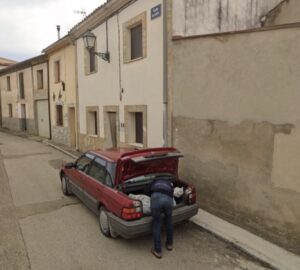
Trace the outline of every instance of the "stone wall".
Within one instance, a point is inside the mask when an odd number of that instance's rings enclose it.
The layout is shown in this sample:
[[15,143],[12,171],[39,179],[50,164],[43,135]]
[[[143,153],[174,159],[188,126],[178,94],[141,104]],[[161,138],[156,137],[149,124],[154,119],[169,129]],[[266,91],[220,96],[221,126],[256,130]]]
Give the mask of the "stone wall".
[[69,145],[69,135],[68,128],[66,127],[52,126],[52,140],[55,142],[60,143],[65,145]]
[[[2,120],[2,127],[5,128],[15,131],[23,131],[23,119],[17,118],[11,118],[3,117]],[[29,134],[33,135],[37,135],[37,132],[35,120],[30,119],[26,119],[26,132]]]

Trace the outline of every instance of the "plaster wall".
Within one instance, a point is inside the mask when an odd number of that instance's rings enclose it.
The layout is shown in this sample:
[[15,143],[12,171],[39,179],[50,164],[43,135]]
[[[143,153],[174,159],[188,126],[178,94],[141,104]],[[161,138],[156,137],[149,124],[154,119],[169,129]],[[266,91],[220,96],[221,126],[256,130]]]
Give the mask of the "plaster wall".
[[181,164],[182,177],[196,184],[200,206],[287,248],[292,251],[299,254],[300,246],[300,174],[298,162],[300,158],[300,107],[299,82],[300,74],[300,32],[299,28],[278,30],[180,40],[173,43],[174,58],[173,133],[174,145],[186,155]]
[[[48,78],[47,63],[41,63],[43,64],[36,65],[32,67],[33,77],[33,94],[34,100],[43,100],[48,99]],[[44,71],[43,72],[43,88],[39,89],[38,88],[38,83],[37,72],[40,70]]]
[[[81,148],[87,147],[84,142],[91,141],[89,145],[96,145],[102,148],[105,137],[104,123],[105,119],[103,108],[105,106],[119,106],[119,144],[126,144],[124,121],[125,123],[124,107],[127,105],[147,105],[147,126],[144,130],[147,134],[147,141],[143,146],[162,146],[164,142],[163,139],[163,10],[161,16],[153,20],[150,18],[151,8],[163,3],[159,0],[136,1],[107,20],[108,37],[108,49],[110,53],[111,61],[108,63],[97,57],[97,72],[87,75],[85,73],[84,53],[83,40],[79,38],[76,42],[77,47],[78,77],[79,114],[80,126],[80,140],[83,144]],[[124,64],[123,45],[123,24],[135,17],[146,11],[146,56],[141,59]],[[87,135],[86,110],[88,106],[99,106],[99,121],[100,133],[98,138],[94,138]],[[103,23],[91,31],[97,36],[97,46],[96,51],[101,52],[106,52],[106,25]]]
[[260,18],[268,13],[272,9],[283,0],[242,0],[192,0],[173,0],[173,35],[178,36],[184,36],[203,35],[217,33],[237,31],[249,29],[258,28],[261,26]]
[[275,10],[270,13],[268,17],[265,25],[269,26],[272,25],[278,25],[285,24],[296,23],[300,22],[300,2],[297,0],[287,0],[282,2],[282,4],[278,6]]
[[[33,93],[33,89],[32,84],[33,81],[32,76],[32,71],[30,66],[28,68],[2,76],[1,77],[1,99],[3,111],[3,117],[8,117],[8,104],[13,104],[13,117],[21,118],[21,104],[25,104],[26,108],[26,118],[30,119],[34,119]],[[19,79],[19,73],[23,72],[24,80],[24,88],[25,98],[23,99],[20,98]],[[10,75],[11,85],[11,91],[7,91],[6,77]]]
[[[77,107],[76,102],[76,64],[75,45],[68,45],[54,52],[49,55],[49,84],[50,112],[51,118],[52,140],[65,144],[69,144],[69,133],[68,128],[69,124],[68,109],[71,107]],[[56,119],[56,105],[63,105],[63,126],[57,126]],[[55,70],[54,66],[56,61],[60,61],[60,82],[55,82]],[[65,87],[63,89],[63,82]]]

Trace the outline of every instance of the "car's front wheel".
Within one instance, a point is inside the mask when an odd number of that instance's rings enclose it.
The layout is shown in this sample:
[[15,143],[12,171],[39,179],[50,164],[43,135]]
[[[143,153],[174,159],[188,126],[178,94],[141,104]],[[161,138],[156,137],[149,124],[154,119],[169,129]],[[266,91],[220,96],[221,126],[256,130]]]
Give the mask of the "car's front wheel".
[[61,179],[61,186],[63,194],[67,196],[71,195],[72,193],[70,192],[68,180],[66,176],[64,174]]

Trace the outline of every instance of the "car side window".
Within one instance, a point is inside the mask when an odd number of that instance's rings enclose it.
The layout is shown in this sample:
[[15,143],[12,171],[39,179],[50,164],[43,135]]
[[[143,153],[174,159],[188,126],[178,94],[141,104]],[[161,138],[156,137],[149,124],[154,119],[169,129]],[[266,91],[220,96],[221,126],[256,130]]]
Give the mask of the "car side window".
[[90,169],[88,173],[91,177],[95,178],[96,180],[104,184],[105,184],[106,180],[106,174],[107,176],[105,165],[105,161],[101,159],[97,158],[96,158],[92,164]]
[[93,158],[93,156],[86,154],[85,155],[79,158],[76,163],[76,167],[77,169],[86,173],[88,170],[90,166],[91,162]]
[[110,184],[111,188],[115,183],[116,166],[116,163],[114,162],[107,162],[106,167],[108,173],[110,177],[111,185]]

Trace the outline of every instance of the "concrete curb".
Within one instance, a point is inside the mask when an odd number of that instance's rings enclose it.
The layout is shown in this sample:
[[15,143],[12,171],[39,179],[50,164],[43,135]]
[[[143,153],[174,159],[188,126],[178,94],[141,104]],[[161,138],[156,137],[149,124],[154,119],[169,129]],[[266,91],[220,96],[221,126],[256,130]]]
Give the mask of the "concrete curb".
[[254,257],[268,264],[275,269],[280,270],[300,270],[300,257],[261,238],[237,226],[231,224],[219,218],[208,213],[200,209],[197,215],[191,219],[192,222],[210,232],[233,244]]
[[[191,219],[193,223],[229,242],[233,244],[242,250],[256,258],[266,263],[277,270],[300,270],[300,257],[261,238],[241,228],[219,218],[201,209],[200,208],[197,215]],[[44,143],[60,151],[73,158],[79,158],[61,147],[60,147],[45,140]]]
[[62,148],[54,144],[53,144],[47,140],[44,140],[43,143],[44,143],[51,147],[55,148],[55,149],[60,151],[69,156],[75,159],[76,159],[79,157],[75,155],[66,150],[65,150]]

